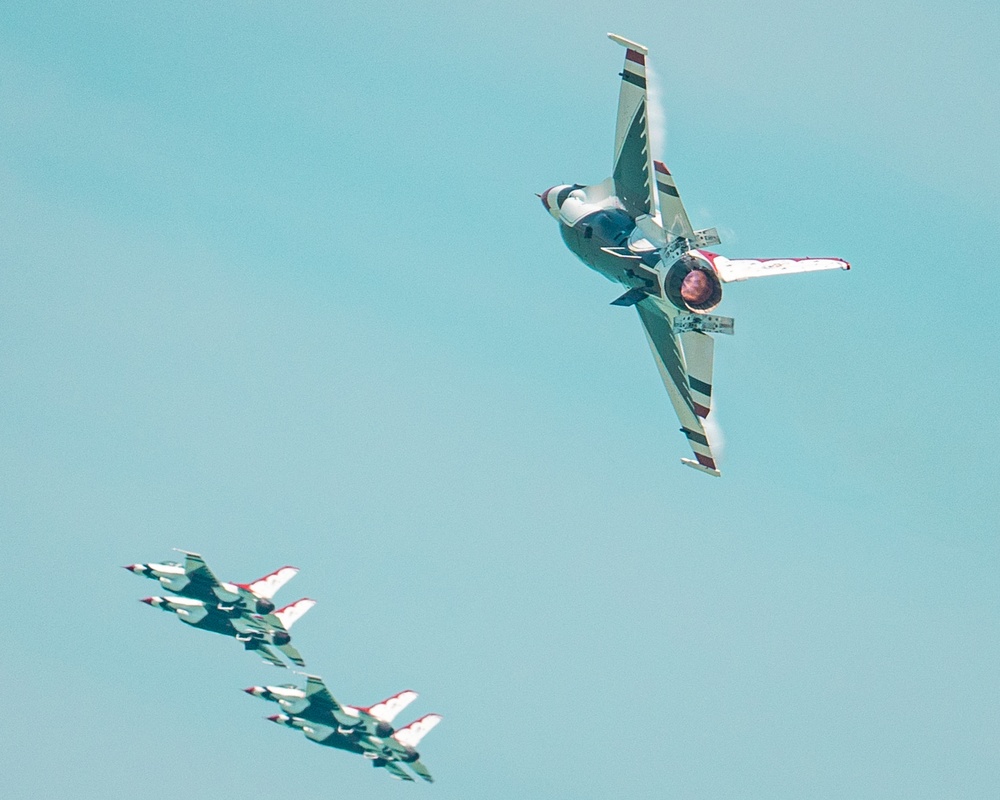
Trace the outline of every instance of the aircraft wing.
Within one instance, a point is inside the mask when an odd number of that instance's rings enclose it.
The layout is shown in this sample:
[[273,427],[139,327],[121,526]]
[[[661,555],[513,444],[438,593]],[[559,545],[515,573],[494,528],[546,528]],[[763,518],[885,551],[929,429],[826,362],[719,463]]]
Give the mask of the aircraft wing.
[[329,691],[320,677],[315,675],[306,675],[307,679],[305,690],[305,697],[309,704],[310,709],[315,710],[341,711],[342,708]]
[[835,258],[789,258],[767,259],[729,259],[723,256],[707,253],[722,282],[733,282],[767,276],[839,269],[846,270],[851,269],[849,262]]
[[337,723],[347,728],[353,729],[362,721],[360,717],[349,714],[339,702],[332,695],[320,677],[313,675],[306,675],[307,681],[305,689],[306,699],[309,703],[310,715],[315,717],[316,713],[328,712]]
[[711,411],[711,388],[714,342],[710,335],[696,331],[689,331],[678,334],[674,332],[674,321],[679,313],[673,306],[653,296],[649,296],[635,304],[646,333],[649,344],[667,392],[696,460],[682,459],[684,464],[716,477],[720,475],[703,421]]
[[626,51],[620,91],[615,142],[613,179],[616,195],[626,209],[633,217],[656,214],[652,160],[649,142],[648,101],[646,75],[646,63],[647,49],[643,46],[609,33],[609,38],[625,47]]
[[177,550],[185,555],[184,571],[186,576],[194,587],[197,587],[197,593],[210,600],[214,599],[232,602],[239,600],[239,596],[225,589],[209,568],[200,554],[186,551]]
[[413,782],[414,778],[405,770],[399,762],[393,761],[387,761],[383,759],[378,760],[382,763],[372,762],[377,767],[381,767],[385,769],[395,778],[399,780]]

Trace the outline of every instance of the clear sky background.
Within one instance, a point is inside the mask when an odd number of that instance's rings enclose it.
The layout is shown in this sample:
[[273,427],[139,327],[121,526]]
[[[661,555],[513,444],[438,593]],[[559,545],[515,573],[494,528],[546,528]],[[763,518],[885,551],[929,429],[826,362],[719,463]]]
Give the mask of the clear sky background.
[[[0,794],[5,798],[427,797],[468,798],[994,798],[1000,795],[1000,592],[997,311],[1000,241],[1000,13],[995,2],[836,2],[819,9],[788,1],[676,3],[504,3],[30,2],[7,0],[0,8],[0,500],[6,645],[0,661]],[[686,448],[634,312],[608,305],[621,291],[573,259],[533,193],[560,182],[597,182],[609,174],[622,50],[604,38],[612,30],[648,45],[663,89],[669,163],[696,226],[719,225],[726,256],[844,256],[855,270],[730,285],[719,312],[735,317],[737,336],[718,341],[715,388],[726,441],[721,481],[681,467]],[[346,703],[367,704],[407,687],[422,693],[403,721],[434,710],[446,718],[420,747],[436,785],[400,785],[361,762],[262,720],[276,708],[238,690],[295,677],[135,601],[158,590],[119,565],[170,557],[172,546],[201,550],[222,579],[249,580],[289,562],[303,571],[278,597],[319,600],[294,632],[308,663]]]

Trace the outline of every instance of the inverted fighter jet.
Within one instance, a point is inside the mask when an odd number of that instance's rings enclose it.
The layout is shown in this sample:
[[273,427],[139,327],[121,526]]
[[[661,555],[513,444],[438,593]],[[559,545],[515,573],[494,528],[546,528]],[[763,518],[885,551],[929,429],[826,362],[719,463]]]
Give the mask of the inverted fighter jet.
[[420,759],[420,755],[415,748],[422,738],[441,721],[442,717],[436,714],[429,714],[387,735],[379,735],[365,732],[362,726],[346,733],[338,726],[324,724],[296,715],[284,713],[268,716],[268,720],[287,727],[301,730],[308,739],[322,745],[357,753],[370,760],[375,768],[385,768],[395,779],[406,781],[414,781],[412,777],[402,764],[406,764],[426,782],[433,782],[433,778]]
[[320,677],[308,674],[305,690],[292,685],[272,686],[254,686],[243,690],[247,693],[278,704],[285,712],[308,721],[336,727],[340,734],[362,733],[383,737],[391,736],[394,730],[391,724],[399,713],[418,698],[418,693],[411,690],[405,690],[370,707],[357,707],[340,704],[331,694]]
[[304,666],[304,662],[300,654],[292,644],[289,631],[294,623],[316,604],[314,600],[303,598],[267,615],[247,615],[237,607],[225,607],[185,596],[145,597],[142,602],[154,607],[174,613],[180,620],[194,627],[232,637],[243,643],[245,649],[255,651],[265,660],[278,667],[286,667],[284,663],[271,648],[275,647],[286,655],[295,665]]
[[273,598],[277,591],[299,572],[297,567],[285,566],[248,584],[219,582],[200,554],[179,550],[185,557],[184,565],[172,561],[161,563],[133,564],[123,567],[133,573],[157,580],[168,591],[181,596],[203,601],[207,604],[217,604],[219,610],[227,612],[237,609],[249,614],[267,615],[275,610]]
[[704,249],[721,243],[717,229],[693,230],[672,175],[663,163],[654,159],[649,144],[649,101],[646,70],[647,48],[611,33],[610,39],[626,48],[619,99],[612,177],[596,185],[556,185],[540,195],[543,205],[558,222],[566,246],[588,266],[626,289],[611,305],[636,307],[663,382],[696,460],[682,459],[682,463],[715,477],[720,475],[705,422],[712,410],[712,376],[714,345],[712,334],[733,334],[733,319],[709,314],[722,300],[724,284],[773,275],[851,268],[847,262],[837,258],[730,259]]

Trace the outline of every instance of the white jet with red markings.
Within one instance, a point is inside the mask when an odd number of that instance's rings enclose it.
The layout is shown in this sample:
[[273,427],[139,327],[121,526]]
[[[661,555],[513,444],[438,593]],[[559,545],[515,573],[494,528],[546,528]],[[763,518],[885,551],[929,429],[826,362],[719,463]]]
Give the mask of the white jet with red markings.
[[269,614],[275,610],[273,598],[277,591],[299,572],[298,567],[284,566],[250,583],[233,583],[218,581],[200,554],[182,550],[177,550],[185,556],[184,564],[172,561],[160,563],[138,563],[123,567],[136,574],[157,580],[165,589],[180,596],[217,604],[220,610],[227,611],[238,608],[248,614]]
[[247,693],[278,704],[284,711],[301,718],[326,725],[335,724],[339,733],[346,735],[361,733],[384,737],[392,735],[394,730],[391,724],[403,710],[418,698],[418,692],[405,690],[369,707],[359,707],[342,704],[335,699],[321,678],[315,675],[305,675],[307,682],[304,690],[292,685],[272,686],[255,686],[244,689]]
[[[442,717],[438,714],[428,714],[398,730],[392,730],[391,725],[375,719],[372,731],[367,722],[361,722],[354,727],[344,728],[337,719],[318,721],[308,710],[301,713],[282,713],[266,717],[271,721],[293,729],[301,730],[308,739],[322,745],[359,754],[371,761],[374,767],[384,769],[394,778],[404,781],[414,781],[404,764],[424,781],[433,782],[433,777],[420,759],[420,754],[416,749],[421,739],[441,721]],[[267,687],[273,690],[287,687]]]
[[277,648],[295,665],[304,667],[305,663],[299,651],[291,644],[290,627],[316,603],[313,599],[303,598],[276,611],[273,599],[275,593],[299,571],[297,567],[285,566],[248,584],[220,582],[211,571],[200,554],[181,550],[186,562],[138,563],[125,566],[130,572],[156,580],[176,596],[143,598],[142,602],[173,613],[188,625],[235,638],[270,663],[282,667],[286,666],[271,648]]
[[441,720],[441,715],[430,714],[398,730],[391,725],[399,713],[417,699],[418,692],[405,690],[369,707],[348,706],[337,701],[319,676],[307,675],[305,690],[293,685],[271,686],[255,686],[244,689],[247,693],[278,704],[285,712],[267,718],[273,722],[301,730],[312,741],[331,747],[357,753],[372,761],[374,767],[386,769],[392,776],[400,780],[413,781],[412,776],[400,765],[404,763],[425,781],[433,782],[433,778],[419,759],[415,744]]
[[295,665],[304,666],[305,662],[297,649],[292,645],[290,632],[291,626],[315,605],[315,601],[309,598],[303,598],[269,614],[246,614],[233,606],[220,609],[219,604],[213,604],[185,596],[155,596],[144,598],[140,602],[172,613],[187,625],[234,638],[243,644],[246,650],[256,652],[262,658],[275,666],[286,667],[285,663],[279,658],[272,648],[278,649]]
[[619,99],[612,177],[596,185],[556,185],[540,195],[543,205],[558,222],[566,246],[588,266],[627,289],[612,305],[636,307],[666,390],[696,459],[681,462],[709,475],[720,475],[706,423],[712,408],[713,333],[733,334],[733,319],[709,314],[722,300],[723,284],[766,276],[851,268],[848,262],[838,258],[730,259],[705,249],[721,242],[716,228],[693,230],[671,173],[663,163],[654,159],[650,145],[649,98],[647,87],[647,48],[611,33],[610,39],[626,48]]

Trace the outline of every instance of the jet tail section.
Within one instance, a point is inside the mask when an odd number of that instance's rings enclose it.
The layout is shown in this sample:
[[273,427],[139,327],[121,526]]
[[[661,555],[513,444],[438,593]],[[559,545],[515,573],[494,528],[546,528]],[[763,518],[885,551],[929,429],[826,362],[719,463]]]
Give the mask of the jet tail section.
[[316,601],[308,598],[302,598],[274,612],[273,616],[277,618],[283,628],[287,631],[306,613],[316,604]]
[[290,566],[285,566],[247,585],[247,587],[255,596],[269,600],[273,598],[277,591],[282,587],[298,573],[298,568]]
[[415,748],[425,735],[431,731],[442,719],[441,715],[432,713],[425,716],[396,731],[392,738],[396,739],[399,743],[407,747]]

